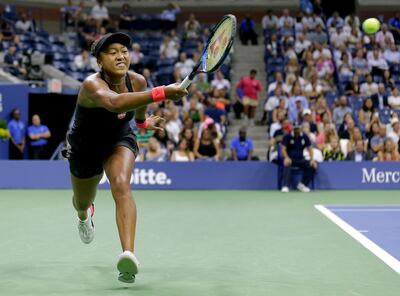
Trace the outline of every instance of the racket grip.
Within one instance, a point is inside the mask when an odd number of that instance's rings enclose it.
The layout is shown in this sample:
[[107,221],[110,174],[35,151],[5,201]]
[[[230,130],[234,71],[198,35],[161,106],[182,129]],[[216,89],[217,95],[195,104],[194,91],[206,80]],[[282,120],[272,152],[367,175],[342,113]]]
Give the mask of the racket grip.
[[189,79],[189,76],[188,76],[181,82],[180,87],[182,89],[187,89],[190,85],[192,82],[193,81]]

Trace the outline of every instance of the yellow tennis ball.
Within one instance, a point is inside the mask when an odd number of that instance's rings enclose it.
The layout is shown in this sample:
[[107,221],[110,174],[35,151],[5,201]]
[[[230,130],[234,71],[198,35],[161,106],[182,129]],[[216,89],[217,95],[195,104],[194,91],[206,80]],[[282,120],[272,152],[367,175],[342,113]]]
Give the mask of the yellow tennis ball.
[[368,18],[363,22],[362,27],[365,33],[369,34],[373,34],[377,32],[380,28],[380,22],[378,19],[374,18]]

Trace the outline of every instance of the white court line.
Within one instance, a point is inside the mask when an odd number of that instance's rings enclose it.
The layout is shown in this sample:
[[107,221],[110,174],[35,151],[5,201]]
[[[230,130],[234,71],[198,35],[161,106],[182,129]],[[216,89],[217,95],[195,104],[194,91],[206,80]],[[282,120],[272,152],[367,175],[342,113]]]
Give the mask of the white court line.
[[395,271],[400,274],[400,262],[395,258],[365,236],[359,232],[346,222],[332,212],[323,205],[315,205],[314,207],[327,217],[333,222],[337,225],[343,230],[375,255]]
[[400,209],[338,209],[332,208],[329,210],[336,212],[400,212]]

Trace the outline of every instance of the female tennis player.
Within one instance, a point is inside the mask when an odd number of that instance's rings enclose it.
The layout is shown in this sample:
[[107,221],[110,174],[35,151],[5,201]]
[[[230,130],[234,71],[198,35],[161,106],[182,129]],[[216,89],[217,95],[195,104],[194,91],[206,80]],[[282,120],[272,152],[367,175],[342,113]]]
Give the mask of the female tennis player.
[[94,226],[93,219],[96,190],[104,171],[109,181],[112,193],[116,206],[116,221],[123,252],[119,257],[117,267],[120,273],[118,280],[129,283],[134,283],[139,263],[134,254],[134,246],[136,222],[136,206],[131,194],[130,183],[131,175],[138,149],[135,136],[130,127],[129,123],[134,117],[138,128],[149,129],[158,129],[157,124],[164,119],[157,116],[151,116],[146,119],[146,109],[148,104],[162,101],[166,99],[176,100],[187,94],[187,91],[174,84],[158,87],[146,91],[146,82],[142,75],[128,71],[130,64],[129,49],[131,40],[128,35],[119,32],[105,35],[93,44],[91,51],[96,58],[100,68],[99,72],[89,76],[85,79],[79,91],[75,117],[73,125],[67,135],[67,147],[65,154],[69,161],[73,192],[73,205],[78,215],[78,229],[81,240],[88,245],[94,238]]

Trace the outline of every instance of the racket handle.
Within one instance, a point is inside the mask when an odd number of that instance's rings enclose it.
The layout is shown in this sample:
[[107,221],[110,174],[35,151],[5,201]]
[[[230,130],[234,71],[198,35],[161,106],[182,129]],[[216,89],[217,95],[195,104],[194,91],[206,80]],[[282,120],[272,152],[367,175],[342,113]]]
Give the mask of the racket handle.
[[189,79],[189,76],[188,76],[181,82],[180,87],[182,89],[187,89],[190,85],[192,82],[193,81]]

